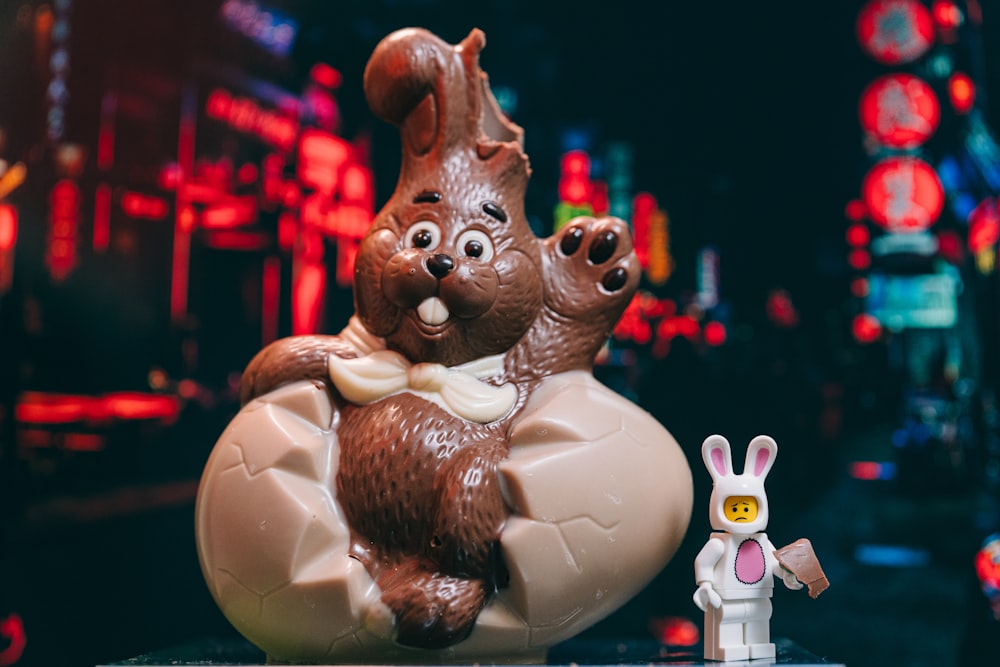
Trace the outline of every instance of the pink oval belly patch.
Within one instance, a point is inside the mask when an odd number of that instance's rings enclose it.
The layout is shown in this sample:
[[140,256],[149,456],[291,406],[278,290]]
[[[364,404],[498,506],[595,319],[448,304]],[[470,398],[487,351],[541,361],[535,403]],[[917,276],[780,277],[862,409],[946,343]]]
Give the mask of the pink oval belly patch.
[[738,580],[744,584],[754,584],[759,582],[763,579],[766,569],[763,549],[759,542],[753,539],[746,539],[739,546],[735,561],[735,573]]

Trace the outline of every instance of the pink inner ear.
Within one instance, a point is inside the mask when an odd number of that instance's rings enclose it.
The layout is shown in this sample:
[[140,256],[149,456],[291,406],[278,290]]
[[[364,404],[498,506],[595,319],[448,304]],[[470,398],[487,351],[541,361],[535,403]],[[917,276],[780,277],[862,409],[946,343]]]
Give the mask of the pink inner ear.
[[770,453],[768,449],[762,447],[757,453],[754,468],[754,476],[760,476],[764,469],[770,457]]
[[716,472],[720,475],[726,475],[727,473],[723,451],[719,448],[713,448],[710,453],[711,460]]

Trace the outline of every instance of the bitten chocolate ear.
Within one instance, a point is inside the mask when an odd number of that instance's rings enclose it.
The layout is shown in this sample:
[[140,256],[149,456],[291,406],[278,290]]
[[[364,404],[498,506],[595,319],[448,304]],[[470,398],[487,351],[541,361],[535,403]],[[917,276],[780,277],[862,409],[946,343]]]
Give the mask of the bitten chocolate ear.
[[393,33],[378,44],[365,70],[364,87],[367,100],[373,112],[381,118],[400,127],[405,149],[416,155],[423,155],[442,142],[450,143],[442,133],[450,128],[452,139],[463,134],[458,126],[471,114],[477,119],[480,110],[470,108],[466,71],[470,66],[478,72],[478,52],[486,42],[480,30],[474,30],[459,47],[453,47],[428,31],[417,28],[408,28]]

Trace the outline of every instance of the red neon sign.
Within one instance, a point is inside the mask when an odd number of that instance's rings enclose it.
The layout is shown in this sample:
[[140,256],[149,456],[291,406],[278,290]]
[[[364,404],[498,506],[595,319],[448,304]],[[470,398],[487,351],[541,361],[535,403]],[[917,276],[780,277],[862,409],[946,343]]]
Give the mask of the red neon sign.
[[913,232],[927,229],[938,220],[944,205],[944,191],[934,169],[924,161],[911,157],[895,157],[879,161],[866,175],[862,185],[862,195],[872,220],[893,232]]
[[963,72],[956,72],[948,79],[948,90],[950,102],[957,113],[962,114],[968,113],[972,108],[975,102],[976,90],[975,86],[971,78]]
[[917,77],[906,74],[892,74],[875,79],[862,94],[859,106],[859,114],[862,127],[881,144],[893,148],[904,149],[913,148],[925,142],[937,129],[940,119],[940,107],[937,97],[929,85]]
[[982,201],[972,212],[969,216],[969,226],[967,244],[970,250],[975,253],[982,251],[995,245],[1000,238],[1000,210],[998,210],[996,199],[988,198]]
[[72,180],[64,179],[52,187],[49,199],[50,207],[49,224],[45,262],[54,281],[60,281],[66,278],[77,265],[77,230],[79,222],[80,193],[77,185]]
[[200,226],[205,229],[229,229],[255,222],[257,218],[257,204],[256,197],[252,195],[244,196],[224,196],[216,203],[205,208],[200,217]]
[[0,253],[7,252],[13,249],[16,242],[18,225],[16,208],[8,204],[0,204]]
[[336,190],[341,170],[351,157],[351,147],[348,142],[327,132],[311,129],[303,131],[299,144],[298,177],[301,183],[326,194],[332,194]]
[[256,136],[267,143],[287,151],[293,147],[298,127],[297,121],[278,112],[262,108],[254,101],[248,98],[233,96],[223,88],[216,88],[210,94],[206,102],[205,111],[208,116],[221,121],[242,132]]
[[13,279],[14,248],[16,243],[18,227],[17,209],[8,204],[0,204],[0,296],[11,288]]
[[124,213],[130,217],[153,220],[163,220],[169,212],[169,206],[165,199],[132,191],[128,191],[121,196],[121,206]]
[[934,37],[934,24],[930,13],[925,6],[916,0],[872,0],[861,9],[856,24],[856,31],[859,42],[866,52],[878,62],[888,65],[896,65],[911,62],[925,54],[933,43]]
[[882,330],[881,325],[877,319],[873,316],[868,314],[858,314],[852,321],[852,333],[854,337],[859,343],[866,344],[872,343],[878,340],[881,335]]
[[7,647],[0,651],[0,667],[6,667],[11,666],[18,662],[22,656],[27,643],[23,621],[18,614],[11,614],[0,621],[0,637],[4,637],[8,643]]
[[592,187],[590,179],[590,159],[588,154],[581,150],[573,150],[564,154],[561,160],[561,177],[559,182],[558,191],[560,201],[579,206],[588,203],[591,197]]
[[39,392],[25,392],[19,399],[15,409],[15,418],[19,423],[38,424],[62,424],[78,422],[100,423],[115,419],[130,420],[160,419],[165,422],[173,422],[180,413],[180,402],[176,397],[164,395],[135,392],[119,392],[98,396],[55,394]]

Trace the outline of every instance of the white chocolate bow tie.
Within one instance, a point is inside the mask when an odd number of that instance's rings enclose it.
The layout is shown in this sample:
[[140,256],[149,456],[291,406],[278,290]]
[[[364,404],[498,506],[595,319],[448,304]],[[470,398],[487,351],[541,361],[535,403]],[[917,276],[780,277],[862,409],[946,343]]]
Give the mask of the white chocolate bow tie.
[[434,363],[421,363],[413,364],[400,354],[389,350],[379,350],[355,359],[344,359],[331,354],[328,361],[329,375],[340,394],[351,403],[365,405],[401,392],[410,392],[437,404],[458,417],[478,423],[488,423],[504,417],[516,403],[518,392],[513,384],[498,386],[488,384],[481,379],[499,374],[503,367],[503,355],[484,357],[453,368]]

